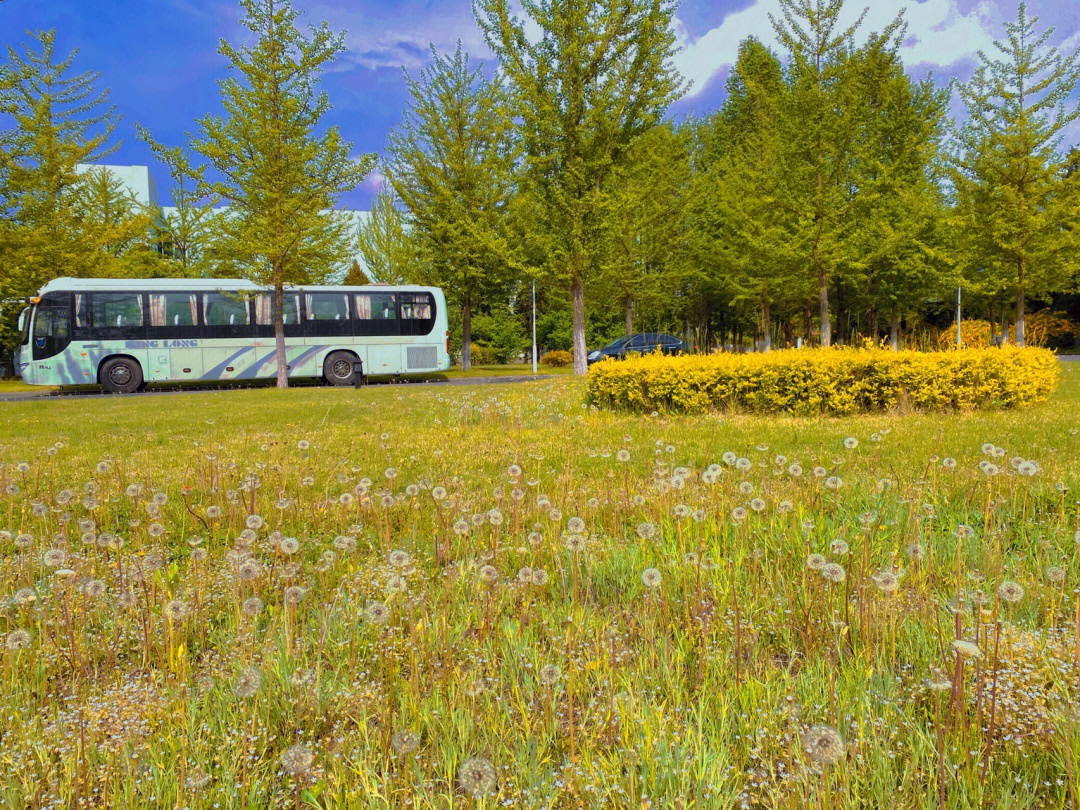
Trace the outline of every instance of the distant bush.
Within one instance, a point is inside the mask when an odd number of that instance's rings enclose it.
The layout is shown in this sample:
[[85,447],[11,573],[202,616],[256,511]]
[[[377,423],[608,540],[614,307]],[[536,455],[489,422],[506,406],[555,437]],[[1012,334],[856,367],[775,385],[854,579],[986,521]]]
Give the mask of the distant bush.
[[[981,348],[989,346],[991,342],[991,327],[988,321],[976,319],[961,319],[961,340],[963,348]],[[956,342],[956,325],[954,320],[952,325],[944,330],[938,337],[939,346],[943,348],[954,347]]]
[[1047,399],[1056,388],[1060,371],[1054,354],[1044,349],[1007,347],[928,352],[843,348],[820,350],[787,350],[756,354],[665,357],[656,355],[598,364],[588,373],[587,390],[592,403],[602,406],[648,412],[655,410],[698,412],[721,409],[808,414],[843,414],[888,410],[899,406],[935,410],[1025,406]]
[[473,365],[493,365],[497,363],[497,354],[493,348],[473,342],[470,345],[470,360]]
[[571,351],[559,350],[553,350],[543,354],[540,359],[541,364],[551,367],[563,367],[568,366],[572,363],[573,357]]
[[1025,324],[1026,340],[1030,345],[1047,347],[1053,349],[1066,349],[1075,346],[1080,339],[1080,326],[1063,313],[1044,309],[1026,317]]

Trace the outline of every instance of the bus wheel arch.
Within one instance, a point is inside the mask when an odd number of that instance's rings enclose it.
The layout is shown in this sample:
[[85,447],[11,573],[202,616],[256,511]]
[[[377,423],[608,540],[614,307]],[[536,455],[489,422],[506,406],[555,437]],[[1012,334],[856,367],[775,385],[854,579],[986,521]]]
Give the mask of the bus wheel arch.
[[98,381],[105,391],[112,393],[132,393],[140,389],[144,384],[144,378],[141,366],[137,359],[129,355],[118,354],[107,357],[98,365]]
[[[336,350],[329,353],[326,357],[323,364],[323,377],[328,384],[336,386],[354,385],[354,378],[353,363],[362,362],[357,354],[350,350]],[[361,379],[364,376],[361,365]]]

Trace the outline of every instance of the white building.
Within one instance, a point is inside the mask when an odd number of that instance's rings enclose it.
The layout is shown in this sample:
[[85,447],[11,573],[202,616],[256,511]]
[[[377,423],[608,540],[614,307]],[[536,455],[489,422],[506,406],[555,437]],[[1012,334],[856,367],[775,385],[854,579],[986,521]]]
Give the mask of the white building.
[[147,166],[131,166],[76,164],[76,171],[82,174],[95,169],[105,170],[121,183],[137,202],[144,206],[158,207],[158,200],[156,186]]
[[[92,169],[103,169],[116,178],[140,205],[158,209],[162,218],[167,219],[177,216],[177,210],[174,206],[159,206],[156,186],[148,166],[130,166],[78,164],[75,169],[82,174]],[[369,212],[345,209],[339,212],[351,219],[356,229],[369,216]],[[366,274],[368,268],[362,256],[358,255],[354,258],[361,268]]]

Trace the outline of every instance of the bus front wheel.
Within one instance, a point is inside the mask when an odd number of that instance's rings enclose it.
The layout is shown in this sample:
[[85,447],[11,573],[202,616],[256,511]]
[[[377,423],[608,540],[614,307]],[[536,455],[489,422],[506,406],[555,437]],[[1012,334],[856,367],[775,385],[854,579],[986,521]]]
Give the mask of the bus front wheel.
[[353,385],[355,380],[353,365],[357,358],[350,352],[338,351],[330,354],[324,362],[324,376],[327,382],[336,386],[342,386]]
[[138,363],[130,358],[119,357],[108,360],[101,368],[100,375],[101,384],[106,391],[112,393],[132,393],[138,390],[143,383],[143,377],[141,369]]

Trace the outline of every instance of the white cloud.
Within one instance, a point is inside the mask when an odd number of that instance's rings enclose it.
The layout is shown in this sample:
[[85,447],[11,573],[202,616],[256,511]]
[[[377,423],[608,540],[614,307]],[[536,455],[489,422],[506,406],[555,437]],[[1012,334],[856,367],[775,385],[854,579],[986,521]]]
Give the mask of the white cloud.
[[408,2],[384,9],[373,7],[366,3],[364,8],[338,6],[332,3],[318,4],[307,7],[303,20],[310,21],[327,20],[332,30],[344,30],[347,51],[336,70],[348,70],[357,65],[367,68],[399,68],[416,69],[432,62],[429,48],[432,44],[441,52],[453,52],[459,39],[464,50],[477,60],[489,57],[490,53],[468,5],[451,3],[441,7],[434,4]]
[[362,187],[368,190],[376,192],[382,191],[386,184],[387,180],[386,176],[379,168],[375,168],[370,173],[366,175],[362,183]]
[[[948,66],[964,60],[974,59],[979,50],[990,51],[994,39],[1000,35],[1001,12],[991,3],[983,0],[965,13],[960,11],[958,0],[926,0],[920,4],[876,1],[869,8],[861,29],[862,34],[883,29],[901,9],[906,7],[907,36],[900,50],[906,65]],[[780,18],[779,0],[757,0],[753,5],[725,17],[719,26],[692,40],[680,22],[675,28],[680,49],[673,61],[682,75],[693,82],[688,94],[692,97],[703,90],[711,78],[736,61],[739,43],[751,34],[776,51],[779,47],[769,16]],[[846,4],[841,14],[842,24],[852,24],[865,6],[856,0]]]

